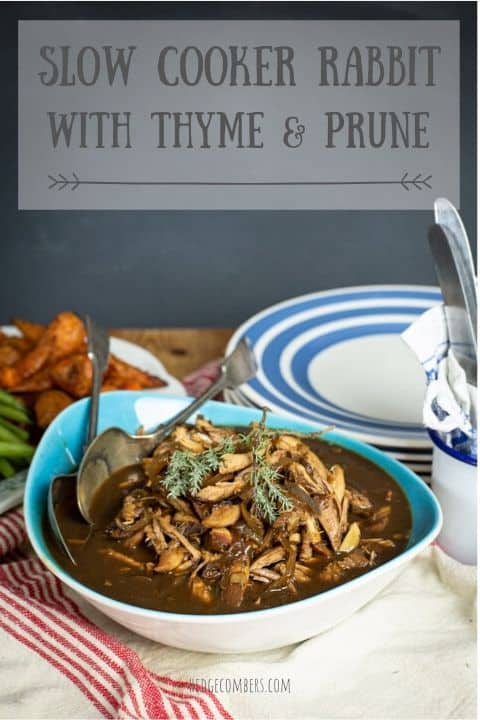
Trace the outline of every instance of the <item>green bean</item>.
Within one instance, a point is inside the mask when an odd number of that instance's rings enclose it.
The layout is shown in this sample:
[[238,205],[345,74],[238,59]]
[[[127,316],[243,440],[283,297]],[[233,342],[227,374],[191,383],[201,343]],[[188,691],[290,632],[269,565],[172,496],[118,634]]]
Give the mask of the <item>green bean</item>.
[[15,433],[10,430],[0,426],[0,441],[11,442],[17,443],[21,439]]
[[11,394],[5,391],[0,389],[0,403],[2,404],[9,405],[18,409],[24,410],[25,408],[22,402],[17,398]]
[[0,475],[3,475],[4,478],[8,478],[12,476],[17,472],[13,466],[9,461],[4,458],[0,458]]
[[0,458],[11,459],[20,459],[31,460],[35,450],[32,446],[25,443],[15,442],[4,442],[0,441]]
[[27,441],[29,437],[29,433],[28,431],[1,417],[0,418],[0,428],[4,428],[14,435],[19,439],[23,441]]
[[31,423],[31,419],[24,408],[20,409],[9,405],[0,404],[0,417],[4,417],[22,423]]

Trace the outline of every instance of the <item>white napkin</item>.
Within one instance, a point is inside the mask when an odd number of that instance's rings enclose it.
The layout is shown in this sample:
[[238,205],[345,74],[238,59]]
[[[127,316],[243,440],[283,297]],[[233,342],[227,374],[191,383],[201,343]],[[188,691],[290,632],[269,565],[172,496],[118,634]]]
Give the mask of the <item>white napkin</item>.
[[203,655],[157,646],[137,638],[135,647],[147,666],[161,673],[167,668],[174,677],[184,679],[194,677],[208,679],[225,677],[290,679],[290,692],[260,693],[219,693],[219,697],[236,720],[393,720],[475,718],[475,622],[476,574],[474,568],[457,563],[436,547],[431,546],[412,562],[397,579],[362,609],[334,628],[303,643],[273,651],[248,655]]
[[423,421],[426,427],[441,433],[444,440],[447,444],[476,457],[476,388],[468,384],[465,373],[453,354],[450,344],[444,306],[438,305],[423,313],[402,335],[403,339],[416,355],[425,370],[427,381],[427,388],[423,410]]
[[[405,568],[401,575],[378,596],[359,611],[332,629],[303,643],[272,651],[247,655],[216,655],[182,651],[149,641],[123,628],[71,593],[83,612],[97,625],[139,655],[149,671],[178,680],[206,684],[235,720],[406,720],[475,719],[476,659],[475,607],[476,587],[476,568],[457,563],[436,547],[429,547]],[[0,684],[0,718],[64,720],[102,718],[101,714],[71,680],[49,663],[0,629],[2,680]],[[278,691],[266,692],[267,677],[283,683]],[[210,720],[223,720],[224,716],[214,711]],[[227,689],[234,679],[238,683],[236,691]],[[168,716],[171,720],[182,717],[172,711]]]

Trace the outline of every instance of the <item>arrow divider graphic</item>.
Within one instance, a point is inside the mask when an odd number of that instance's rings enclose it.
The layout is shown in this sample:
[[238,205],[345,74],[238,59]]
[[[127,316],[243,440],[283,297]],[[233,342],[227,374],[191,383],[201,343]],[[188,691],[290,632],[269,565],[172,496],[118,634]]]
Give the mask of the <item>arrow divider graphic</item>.
[[424,173],[419,173],[414,177],[408,178],[409,173],[405,172],[401,179],[393,180],[361,180],[285,181],[166,181],[144,180],[103,180],[79,179],[76,173],[72,171],[70,179],[59,172],[56,177],[52,175],[47,176],[50,182],[48,189],[55,189],[60,191],[68,188],[73,191],[82,186],[114,186],[147,187],[151,186],[168,187],[188,186],[213,187],[227,186],[234,187],[270,187],[289,186],[293,187],[306,186],[338,186],[397,185],[408,191],[415,189],[421,191],[427,189],[432,189],[431,180],[433,175],[424,176]]

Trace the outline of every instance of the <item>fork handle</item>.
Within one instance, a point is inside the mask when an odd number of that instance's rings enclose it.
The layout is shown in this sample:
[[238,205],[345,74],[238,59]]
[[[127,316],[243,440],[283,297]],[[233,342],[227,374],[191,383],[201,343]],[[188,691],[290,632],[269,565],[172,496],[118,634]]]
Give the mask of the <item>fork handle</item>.
[[89,407],[89,419],[86,446],[87,448],[92,442],[97,435],[97,431],[99,408],[99,398],[103,372],[101,372],[95,355],[91,355],[90,359],[92,364],[93,375],[92,380],[92,389]]
[[88,314],[85,318],[85,323],[87,331],[87,342],[88,346],[87,353],[92,365],[92,388],[89,409],[89,418],[86,443],[85,447],[88,447],[96,437],[97,433],[100,391],[104,373],[107,367],[110,341],[107,331],[97,325]]

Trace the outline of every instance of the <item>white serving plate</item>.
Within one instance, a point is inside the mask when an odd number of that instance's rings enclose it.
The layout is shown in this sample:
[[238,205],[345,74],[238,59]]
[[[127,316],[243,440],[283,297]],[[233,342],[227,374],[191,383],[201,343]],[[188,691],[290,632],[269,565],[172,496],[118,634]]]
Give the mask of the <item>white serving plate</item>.
[[227,354],[244,335],[250,340],[258,363],[258,371],[255,377],[235,391],[236,398],[256,407],[268,407],[276,413],[334,427],[339,431],[387,449],[431,449],[431,442],[422,423],[422,409],[425,390],[425,375],[412,352],[401,339],[400,334],[426,310],[442,300],[438,288],[421,286],[381,285],[343,288],[313,293],[281,302],[254,315],[240,326],[229,342]]
[[[398,447],[393,446],[388,450],[380,444],[377,446],[388,455],[405,464],[414,472],[427,482],[430,482],[432,471],[432,448]],[[235,405],[246,407],[255,408],[256,406],[247,399],[237,390],[232,390],[226,389],[223,393],[225,401]]]

